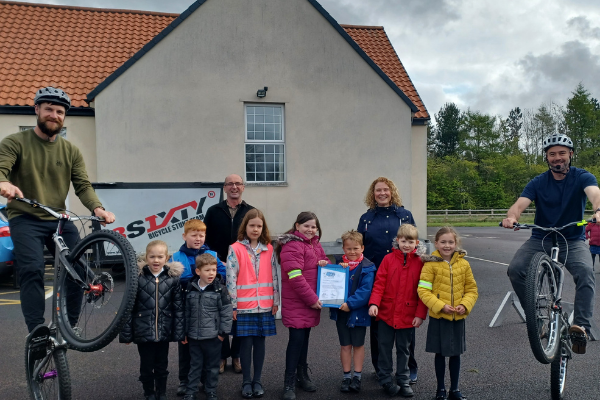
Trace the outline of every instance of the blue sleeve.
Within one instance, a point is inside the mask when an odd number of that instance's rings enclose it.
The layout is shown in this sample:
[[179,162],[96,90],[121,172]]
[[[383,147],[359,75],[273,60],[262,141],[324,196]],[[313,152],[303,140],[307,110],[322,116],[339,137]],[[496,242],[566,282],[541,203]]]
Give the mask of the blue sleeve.
[[535,201],[536,199],[536,187],[537,187],[536,183],[537,177],[536,177],[529,182],[524,189],[520,197],[524,197],[530,199],[528,200]]
[[587,171],[585,171],[581,174],[580,179],[582,190],[590,186],[598,186],[596,177],[591,173]]
[[375,272],[373,271],[366,274],[361,281],[359,286],[353,295],[348,298],[346,302],[351,311],[368,305],[369,300],[374,282]]
[[217,273],[220,274],[223,280],[223,283],[225,283],[227,272],[226,265],[222,263],[222,262],[218,257],[217,253],[216,252],[211,250],[207,250],[206,253],[210,254],[216,258],[217,262]]

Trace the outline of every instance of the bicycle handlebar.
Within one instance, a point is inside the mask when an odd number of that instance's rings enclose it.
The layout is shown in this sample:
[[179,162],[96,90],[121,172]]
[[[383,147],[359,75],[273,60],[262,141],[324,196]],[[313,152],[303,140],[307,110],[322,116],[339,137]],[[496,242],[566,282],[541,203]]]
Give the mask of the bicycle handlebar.
[[[58,219],[64,219],[65,214],[61,214],[51,209],[51,208],[40,203],[36,200],[33,200],[25,198],[21,198],[15,197],[15,200],[23,202],[29,205],[34,208],[39,208],[43,210],[54,217]],[[72,221],[87,220],[97,221],[100,222],[104,222],[104,218],[99,217],[95,216],[82,216],[74,217],[69,215],[68,219]]]
[[[591,223],[597,223],[595,218],[588,219],[590,220],[575,221],[567,224],[561,227],[545,227],[539,226],[535,224],[523,224],[517,223],[513,224],[513,229],[517,230],[518,229],[532,229],[534,228],[546,231],[553,231],[557,232],[565,228],[573,226],[584,226]],[[502,222],[500,222],[498,226],[502,227]]]

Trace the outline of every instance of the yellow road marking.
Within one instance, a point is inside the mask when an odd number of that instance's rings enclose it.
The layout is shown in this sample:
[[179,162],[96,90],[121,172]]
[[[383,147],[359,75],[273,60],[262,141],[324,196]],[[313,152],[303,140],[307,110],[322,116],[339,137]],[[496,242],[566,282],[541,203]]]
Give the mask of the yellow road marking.
[[[2,299],[0,299],[0,306],[7,305],[17,305],[21,304],[20,300]],[[50,298],[53,294],[53,287],[51,286],[46,286],[44,287],[45,293],[45,299],[46,299]],[[16,294],[21,292],[16,291],[14,292],[9,292],[3,293],[0,295]]]

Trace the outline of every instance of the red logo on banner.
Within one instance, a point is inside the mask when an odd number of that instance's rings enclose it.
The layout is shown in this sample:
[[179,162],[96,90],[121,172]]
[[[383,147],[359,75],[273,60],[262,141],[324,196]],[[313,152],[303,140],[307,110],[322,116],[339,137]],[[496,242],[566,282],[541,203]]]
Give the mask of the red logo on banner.
[[216,195],[217,194],[213,191],[209,191],[208,193],[208,197],[210,198],[214,198]]

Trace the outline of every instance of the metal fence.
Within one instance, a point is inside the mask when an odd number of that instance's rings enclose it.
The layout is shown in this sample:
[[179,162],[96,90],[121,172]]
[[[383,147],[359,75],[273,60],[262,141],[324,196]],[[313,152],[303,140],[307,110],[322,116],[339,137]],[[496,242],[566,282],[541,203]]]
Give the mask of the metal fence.
[[[427,217],[475,217],[482,216],[480,217],[490,216],[499,217],[507,214],[508,209],[477,209],[455,210],[446,209],[442,210],[427,210]],[[535,215],[535,208],[527,208],[521,215]]]

